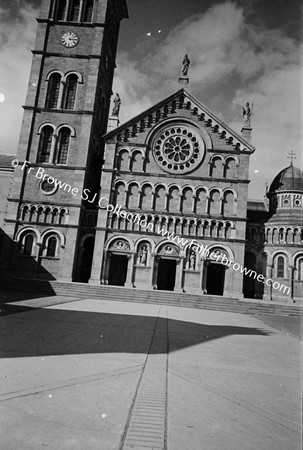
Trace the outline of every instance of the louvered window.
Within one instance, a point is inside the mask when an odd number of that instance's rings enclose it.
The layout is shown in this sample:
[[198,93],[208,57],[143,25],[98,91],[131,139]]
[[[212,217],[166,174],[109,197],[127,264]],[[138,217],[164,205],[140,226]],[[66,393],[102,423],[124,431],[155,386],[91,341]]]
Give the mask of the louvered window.
[[68,1],[66,0],[58,0],[56,19],[57,20],[66,20],[66,15],[67,11]]
[[69,20],[72,21],[79,21],[80,8],[81,0],[72,0],[71,2],[70,9]]
[[92,0],[86,0],[84,7],[83,16],[83,21],[86,22],[90,22],[92,21],[93,9],[93,5],[94,1]]

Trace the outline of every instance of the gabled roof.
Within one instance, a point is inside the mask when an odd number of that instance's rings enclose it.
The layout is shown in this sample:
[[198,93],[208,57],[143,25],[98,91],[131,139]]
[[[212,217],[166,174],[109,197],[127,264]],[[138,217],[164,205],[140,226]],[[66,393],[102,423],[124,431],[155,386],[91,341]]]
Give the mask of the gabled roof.
[[267,212],[268,210],[268,208],[264,201],[265,200],[249,200],[248,198],[247,206],[247,210],[252,211],[263,212]]
[[[116,128],[105,134],[103,139],[110,140],[123,133],[135,126],[140,129],[142,119],[143,120],[148,120],[150,116],[154,116],[153,124],[159,121],[165,120],[165,108],[171,109],[173,102],[180,102],[180,98],[183,98],[181,109],[183,108],[190,110],[192,114],[198,120],[205,123],[206,126],[211,128],[213,131],[218,133],[221,138],[225,138],[231,143],[235,144],[235,140],[240,145],[241,149],[247,149],[253,152],[256,148],[228,126],[202,103],[184,89],[182,88],[170,96],[153,106]],[[156,115],[159,111],[161,112],[160,117]]]

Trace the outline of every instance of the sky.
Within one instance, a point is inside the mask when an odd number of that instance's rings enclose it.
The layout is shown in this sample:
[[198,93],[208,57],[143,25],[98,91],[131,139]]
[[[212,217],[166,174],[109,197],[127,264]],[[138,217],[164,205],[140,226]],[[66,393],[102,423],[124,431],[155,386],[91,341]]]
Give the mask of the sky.
[[[256,149],[250,160],[250,176],[249,197],[253,199],[262,198],[265,192],[265,183],[270,184],[276,174],[291,162],[287,157],[291,150],[296,153],[295,165],[300,166],[301,127],[300,96],[302,92],[300,82],[300,56],[302,52],[302,20],[301,1],[293,0],[128,0],[129,19],[122,21],[113,90],[119,92],[122,102],[120,113],[121,124],[179,89],[177,82],[184,54],[188,53],[191,62],[189,70],[190,84],[187,90],[239,134],[242,124],[242,106],[248,101],[253,104],[252,130],[252,142]],[[34,43],[40,0],[1,0],[0,5],[0,154],[16,154],[21,124],[31,61],[31,53]]]

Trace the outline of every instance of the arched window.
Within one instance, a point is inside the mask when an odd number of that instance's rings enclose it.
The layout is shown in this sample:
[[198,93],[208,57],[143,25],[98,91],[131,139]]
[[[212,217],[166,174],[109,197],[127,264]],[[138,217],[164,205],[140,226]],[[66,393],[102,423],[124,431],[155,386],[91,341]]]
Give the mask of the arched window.
[[65,86],[63,98],[63,109],[70,109],[68,110],[74,109],[76,97],[78,78],[78,76],[74,74],[70,74],[72,75],[67,76]]
[[297,260],[297,268],[296,266],[297,272],[297,280],[299,281],[303,281],[303,257],[299,257]]
[[44,126],[41,131],[39,146],[37,162],[40,163],[48,163],[50,159],[53,135],[53,128],[50,126]]
[[58,102],[60,90],[61,80],[61,75],[58,73],[54,73],[50,75],[48,83],[48,87],[46,99],[46,103],[45,107],[48,108],[58,108]]
[[69,128],[65,127],[60,129],[58,136],[57,157],[57,164],[66,164],[67,162],[68,151],[71,132]]
[[224,237],[228,239],[231,238],[231,224],[229,223],[227,223],[225,229],[225,235]]
[[228,191],[224,193],[223,198],[223,214],[226,216],[232,216],[233,214],[234,204],[235,202],[233,193],[229,191]]
[[142,189],[141,206],[142,209],[149,209],[151,208],[152,200],[152,190],[151,186],[147,185],[144,185]]
[[285,276],[285,260],[283,256],[278,256],[277,261],[277,269],[276,274],[277,272],[277,278],[284,278]]
[[27,256],[31,256],[33,251],[34,238],[33,234],[28,234],[24,237],[23,241],[22,250],[22,254]]
[[70,5],[69,16],[68,20],[71,21],[79,21],[80,19],[80,14],[81,0],[70,0]]
[[85,22],[90,22],[92,21],[93,11],[93,6],[94,0],[86,0],[83,10],[83,16],[82,20]]
[[230,178],[234,179],[236,176],[236,161],[232,158],[228,158],[225,163],[224,172],[224,177],[226,178]]
[[55,236],[51,236],[47,239],[46,244],[46,257],[54,257],[56,256],[57,246],[57,239]]
[[219,157],[213,157],[213,158],[210,165],[210,176],[213,177],[221,177],[223,176],[222,169],[222,159]]
[[219,191],[215,190],[214,190],[212,191],[211,191],[209,199],[209,205],[208,210],[210,215],[219,215],[221,206],[220,195]]
[[139,193],[139,189],[137,185],[135,184],[133,184],[129,186],[128,193],[128,208],[133,209],[138,208]]
[[21,220],[25,220],[24,221],[28,220],[29,207],[28,206],[24,206],[22,211]]

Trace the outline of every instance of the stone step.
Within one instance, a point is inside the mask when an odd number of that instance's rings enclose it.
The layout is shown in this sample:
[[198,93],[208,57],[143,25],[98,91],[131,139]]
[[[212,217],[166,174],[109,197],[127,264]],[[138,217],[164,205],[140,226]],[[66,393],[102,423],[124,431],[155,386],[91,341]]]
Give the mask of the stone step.
[[71,283],[54,281],[19,279],[0,279],[0,285],[2,289],[25,292],[32,292],[38,295],[48,296],[53,295],[59,295],[71,297],[102,299],[106,300],[158,304],[172,306],[184,307],[250,314],[263,314],[287,316],[298,316],[302,314],[302,308],[299,306],[270,304],[266,303],[245,302],[235,298],[210,295],[179,293],[168,291],[152,291],[105,285],[91,285],[84,283]]

